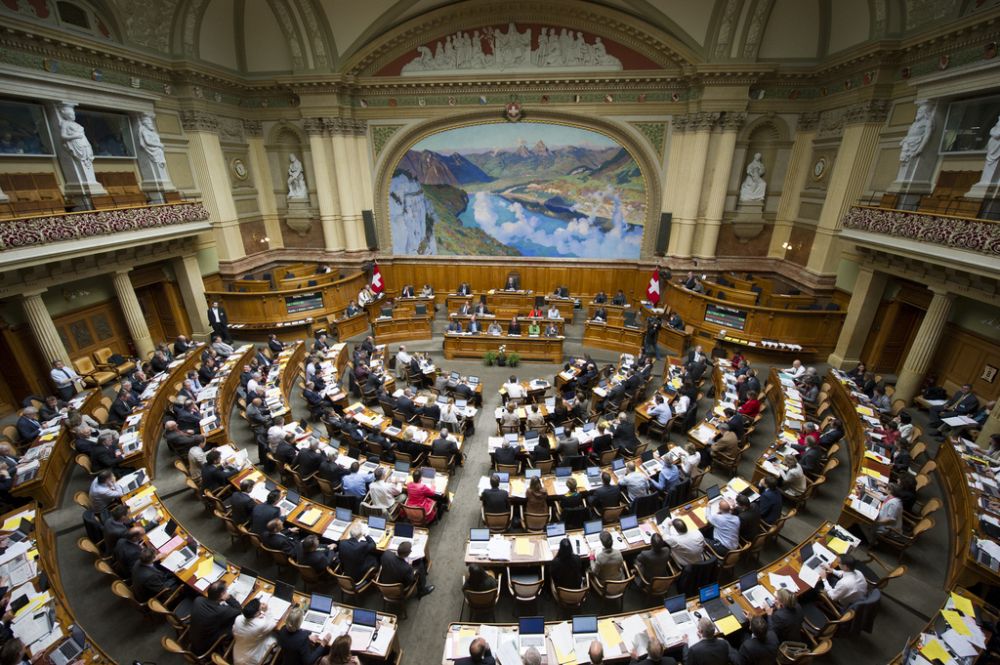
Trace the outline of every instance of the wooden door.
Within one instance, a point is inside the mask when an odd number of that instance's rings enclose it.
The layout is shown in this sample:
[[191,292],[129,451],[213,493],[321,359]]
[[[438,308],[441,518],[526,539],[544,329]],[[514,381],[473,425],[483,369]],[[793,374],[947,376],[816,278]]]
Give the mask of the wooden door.
[[895,300],[881,305],[874,321],[871,333],[862,353],[862,358],[874,373],[897,373],[905,359],[924,314],[924,310],[912,304],[899,300]]
[[158,304],[156,294],[156,287],[147,287],[136,290],[136,295],[152,339],[155,344],[166,339],[164,334],[162,322],[163,317]]

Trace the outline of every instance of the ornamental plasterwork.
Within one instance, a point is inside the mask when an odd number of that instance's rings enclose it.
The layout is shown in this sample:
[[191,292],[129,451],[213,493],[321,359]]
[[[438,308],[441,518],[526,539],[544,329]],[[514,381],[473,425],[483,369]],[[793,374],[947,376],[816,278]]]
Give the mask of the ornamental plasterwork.
[[727,0],[716,38],[716,44],[714,50],[714,56],[717,58],[723,58],[728,56],[732,42],[738,17],[739,10],[743,4],[738,0]]
[[288,44],[294,69],[300,69],[304,68],[304,58],[302,46],[299,41],[290,10],[285,0],[268,0],[269,6],[277,20],[280,28]]
[[658,122],[630,122],[629,124],[637,129],[640,133],[650,144],[654,148],[657,155],[662,156],[665,142],[666,128],[666,123]]
[[756,59],[761,40],[767,20],[770,14],[773,0],[759,0],[755,8],[749,24],[743,47],[743,58],[749,60]]
[[305,24],[309,32],[314,63],[315,68],[326,68],[330,65],[327,55],[325,43],[319,27],[320,23],[315,14],[309,0],[297,0],[297,6]]
[[157,2],[144,3],[141,11],[137,11],[134,0],[112,0],[116,9],[116,14],[122,24],[125,40],[142,47],[165,53],[170,53],[170,30],[165,28],[169,28],[173,22],[174,13],[178,4],[178,0],[161,0]]

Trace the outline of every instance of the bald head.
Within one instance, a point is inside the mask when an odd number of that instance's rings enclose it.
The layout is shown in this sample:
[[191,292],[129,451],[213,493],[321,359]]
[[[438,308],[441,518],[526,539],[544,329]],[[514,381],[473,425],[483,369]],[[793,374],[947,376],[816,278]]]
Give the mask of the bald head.
[[603,646],[599,640],[592,640],[589,650],[590,663],[594,664],[600,664],[604,662]]

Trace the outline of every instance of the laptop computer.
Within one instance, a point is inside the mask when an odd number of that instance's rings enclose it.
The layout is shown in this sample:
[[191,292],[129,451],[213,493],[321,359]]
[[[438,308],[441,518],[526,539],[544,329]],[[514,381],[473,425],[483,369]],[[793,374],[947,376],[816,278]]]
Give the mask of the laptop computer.
[[519,436],[517,433],[506,433],[503,438],[508,442],[512,444],[517,444]]
[[652,475],[660,471],[661,466],[659,461],[654,458],[654,451],[648,450],[642,453],[642,462],[641,467],[648,475]]
[[600,467],[594,466],[588,466],[586,469],[586,474],[589,479],[600,479],[602,473]]
[[549,546],[552,551],[557,551],[561,541],[566,535],[566,531],[565,524],[561,522],[556,523],[551,523],[546,526],[546,534]]
[[329,616],[333,605],[333,598],[314,593],[311,598],[309,608],[303,618],[302,627],[312,632],[320,632]]
[[396,550],[402,542],[409,541],[414,538],[414,527],[411,523],[398,522],[394,524],[394,532],[389,545],[389,550]]
[[65,665],[76,660],[86,647],[86,637],[82,629],[75,625],[71,627],[70,636],[48,655],[53,665]]
[[385,535],[386,525],[386,518],[382,516],[368,516],[367,524],[372,538],[378,543]]
[[720,594],[720,588],[718,582],[699,588],[699,599],[700,603],[709,616],[713,621],[717,621],[723,618],[730,613]]
[[693,621],[693,617],[687,610],[687,604],[686,597],[682,594],[664,599],[664,605],[665,609],[671,616],[675,623],[679,625]]
[[295,590],[294,586],[280,581],[276,581],[273,596],[279,599],[287,602],[291,602],[293,598]]
[[536,477],[541,478],[541,470],[536,468],[534,469],[525,469],[525,475],[526,481]]
[[535,648],[541,656],[546,654],[545,628],[544,617],[523,617],[519,618],[518,627],[518,646],[519,652],[522,656],[529,648]]
[[560,466],[562,467],[556,467],[554,471],[557,478],[566,478],[572,475],[572,467]]
[[544,404],[547,409],[551,411],[555,409],[555,396],[545,398]]
[[377,612],[370,610],[357,608],[353,610],[352,623],[349,632],[351,639],[352,650],[356,650],[361,651],[366,650],[377,632]]
[[620,458],[617,458],[612,461],[612,473],[619,481],[627,475],[626,465],[624,460]]
[[[572,632],[576,654],[588,653],[591,642],[598,639],[598,617],[595,615],[586,615],[572,617]],[[580,662],[579,654],[577,660]]]
[[477,376],[471,375],[468,378],[468,383],[471,385],[475,385],[479,384],[480,380],[481,379]]
[[565,430],[563,426],[557,426],[553,428],[553,433],[557,439],[561,438],[564,434]]
[[630,544],[643,541],[644,540],[641,529],[638,528],[638,519],[636,515],[626,515],[621,517],[620,527],[625,540]]
[[471,555],[482,556],[488,552],[488,545],[490,538],[490,532],[488,528],[471,528],[469,537],[470,541],[468,550]]

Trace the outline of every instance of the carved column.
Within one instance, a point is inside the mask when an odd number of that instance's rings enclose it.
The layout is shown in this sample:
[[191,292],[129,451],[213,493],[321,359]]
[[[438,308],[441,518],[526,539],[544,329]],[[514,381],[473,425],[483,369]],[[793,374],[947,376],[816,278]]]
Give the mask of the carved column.
[[183,110],[181,114],[181,122],[189,141],[188,147],[196,183],[202,195],[203,202],[210,214],[210,220],[213,226],[218,257],[222,261],[231,261],[244,257],[245,253],[229,176],[229,167],[224,158],[218,134],[219,123],[214,115],[195,110]]
[[684,164],[687,173],[682,176],[682,186],[679,195],[683,197],[678,216],[674,221],[677,232],[677,241],[672,254],[680,258],[687,258],[691,256],[695,229],[703,186],[710,134],[719,117],[718,113],[701,112],[693,116],[688,128],[689,136],[685,137]]
[[733,162],[737,136],[746,119],[746,113],[725,113],[721,123],[721,131],[717,137],[718,144],[709,189],[704,220],[699,226],[700,234],[695,255],[700,258],[715,258],[716,250],[726,200],[727,190]]
[[831,173],[828,189],[816,229],[812,247],[806,267],[811,273],[830,275],[835,274],[840,257],[840,249],[836,235],[844,215],[850,207],[856,203],[865,186],[878,144],[878,137],[887,115],[888,103],[884,100],[872,100],[847,109],[843,135]]
[[190,254],[172,259],[171,264],[176,278],[187,315],[192,331],[192,339],[199,341],[208,341],[210,328],[207,313],[208,308],[201,271],[198,263],[196,254]]
[[154,346],[147,323],[129,276],[130,269],[117,270],[113,275],[113,283],[126,324],[134,343],[137,354],[140,358],[144,358],[153,352]]
[[177,191],[167,169],[164,149],[155,124],[155,114],[150,112],[132,114],[130,119],[133,132],[136,142],[136,158],[142,180],[139,187],[155,203],[162,203],[166,200],[163,193]]
[[356,251],[365,248],[361,209],[358,204],[358,193],[353,173],[358,168],[353,159],[356,153],[351,144],[353,132],[351,120],[336,118],[327,122],[327,128],[330,133],[333,153],[333,169],[339,195],[341,219],[344,232],[344,243],[348,251]]
[[798,120],[795,139],[790,155],[788,168],[777,210],[768,253],[769,257],[783,259],[787,250],[782,246],[788,242],[800,205],[801,194],[806,184],[811,168],[810,160],[819,118],[818,112],[802,113]]
[[41,294],[45,292],[45,289],[34,290],[23,294],[22,304],[27,320],[40,351],[46,361],[51,362],[58,359],[63,361],[67,366],[72,367],[70,358],[44,302]]
[[343,232],[339,224],[340,206],[335,179],[331,166],[330,145],[325,136],[326,118],[306,118],[303,126],[309,137],[317,199],[325,244],[326,251],[344,251],[344,239]]
[[[867,266],[862,266],[859,271],[848,307],[846,316],[834,351],[829,355],[828,362],[833,366],[840,369],[847,367],[853,368],[859,361],[862,349],[871,332],[871,327],[883,295],[887,279],[886,274],[875,270]],[[875,359],[867,359],[871,362]]]
[[356,153],[357,173],[359,177],[360,190],[359,198],[361,210],[375,208],[370,153],[367,134],[367,122],[363,120],[355,120],[354,129],[354,146]]
[[273,249],[284,247],[283,240],[274,192],[274,183],[264,144],[262,125],[260,120],[243,120],[243,127],[248,143],[248,155],[250,171],[254,178],[257,195],[258,206],[265,228],[266,235],[270,238],[269,247]]
[[[679,115],[671,118],[671,133],[662,198],[662,211],[671,213],[676,217],[679,213],[679,205],[682,198],[679,187],[684,171],[684,146],[689,119],[689,115]],[[673,230],[668,240],[667,255],[673,255],[678,233]]]
[[909,403],[916,394],[935,354],[949,316],[954,296],[943,289],[931,287],[933,295],[898,377],[894,399],[902,399]]

